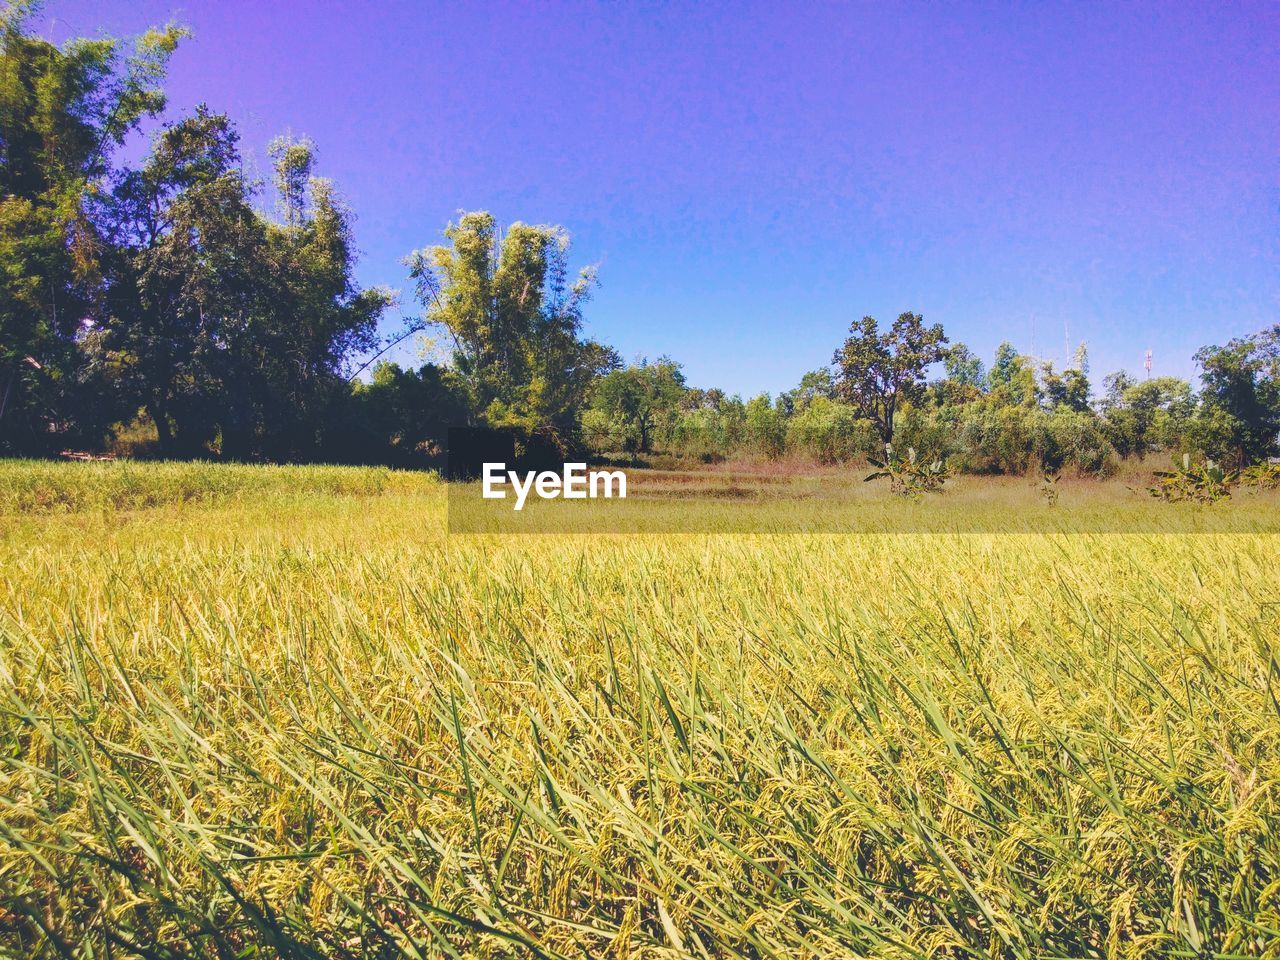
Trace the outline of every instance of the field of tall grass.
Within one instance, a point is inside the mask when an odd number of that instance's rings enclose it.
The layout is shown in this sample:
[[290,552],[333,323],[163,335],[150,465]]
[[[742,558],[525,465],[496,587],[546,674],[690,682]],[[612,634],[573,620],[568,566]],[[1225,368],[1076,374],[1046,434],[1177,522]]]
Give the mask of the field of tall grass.
[[428,476],[362,469],[193,465],[0,463],[0,955],[52,957],[738,957],[749,958],[1280,957],[1280,537],[1271,534],[447,535],[445,485]]

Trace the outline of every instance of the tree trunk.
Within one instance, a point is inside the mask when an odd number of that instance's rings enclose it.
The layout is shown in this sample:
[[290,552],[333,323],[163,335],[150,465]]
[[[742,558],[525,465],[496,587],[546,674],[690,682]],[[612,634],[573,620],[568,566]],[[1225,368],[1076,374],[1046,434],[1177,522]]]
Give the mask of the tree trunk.
[[173,434],[163,403],[154,399],[146,408],[156,426],[158,441],[161,453],[168,458],[173,455]]
[[16,370],[10,369],[6,378],[3,392],[0,395],[0,422],[2,422],[8,407],[8,403],[14,382],[17,378]]
[[896,402],[896,396],[891,395],[886,398],[881,398],[879,404],[873,404],[868,410],[883,443],[887,446],[892,444]]
[[224,420],[222,426],[220,455],[224,461],[241,462],[249,460],[252,450],[252,436],[251,427],[245,423],[240,411],[236,410]]
[[876,424],[882,441],[886,446],[891,444],[893,439],[893,413],[888,413]]

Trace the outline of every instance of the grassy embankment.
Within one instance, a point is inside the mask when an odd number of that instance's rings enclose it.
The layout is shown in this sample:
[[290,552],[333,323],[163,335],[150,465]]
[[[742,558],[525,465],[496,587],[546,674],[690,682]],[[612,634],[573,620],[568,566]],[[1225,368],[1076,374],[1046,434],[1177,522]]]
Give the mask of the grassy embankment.
[[429,477],[370,470],[119,464],[0,464],[0,955],[237,956],[250,945],[285,956],[847,957],[1280,956],[1280,538],[1272,535],[716,535],[628,537],[446,537],[444,486]]

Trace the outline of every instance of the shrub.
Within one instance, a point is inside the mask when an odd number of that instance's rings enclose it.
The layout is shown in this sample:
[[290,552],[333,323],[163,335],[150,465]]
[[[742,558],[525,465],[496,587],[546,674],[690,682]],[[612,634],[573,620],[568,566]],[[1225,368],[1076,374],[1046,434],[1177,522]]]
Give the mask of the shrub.
[[767,393],[763,393],[750,400],[746,406],[745,417],[746,442],[755,450],[770,458],[775,458],[781,455],[785,447],[786,435],[786,428],[782,415],[773,404]]
[[858,418],[852,408],[845,404],[819,396],[792,417],[787,429],[786,441],[788,449],[795,453],[813,458],[824,463],[838,463],[867,458],[881,449],[879,439],[873,426],[869,421]]
[[1239,480],[1240,474],[1235,471],[1227,471],[1211,459],[1194,466],[1189,455],[1184,453],[1181,464],[1175,464],[1173,471],[1157,471],[1154,476],[1157,482],[1147,490],[1155,498],[1173,502],[1191,501],[1203,503],[1213,503],[1230,497],[1231,487]]
[[917,499],[922,493],[939,491],[950,474],[942,458],[920,458],[913,447],[908,449],[908,455],[905,459],[896,453],[892,445],[886,445],[884,459],[873,459],[869,461],[877,470],[864,478],[865,482],[889,478],[892,492],[897,495]]

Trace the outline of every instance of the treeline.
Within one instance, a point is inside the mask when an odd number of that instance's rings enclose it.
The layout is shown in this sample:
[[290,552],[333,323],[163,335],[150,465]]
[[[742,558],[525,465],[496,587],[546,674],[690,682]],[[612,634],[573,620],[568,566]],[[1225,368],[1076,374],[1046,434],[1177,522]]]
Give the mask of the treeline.
[[[57,48],[28,30],[32,4],[16,4],[0,18],[0,453],[37,455],[118,446],[163,457],[378,462],[406,465],[433,462],[448,424],[494,423],[576,444],[580,412],[594,377],[618,363],[616,354],[581,337],[582,310],[595,278],[590,271],[570,276],[567,237],[561,229],[515,224],[499,236],[488,214],[468,214],[446,230],[446,243],[409,255],[405,265],[423,313],[394,338],[379,337],[379,324],[397,302],[394,292],[356,285],[350,215],[331,183],[315,174],[316,152],[310,141],[280,138],[270,145],[273,179],[265,185],[246,176],[232,120],[205,107],[161,126],[144,161],[131,167],[112,162],[120,146],[147,120],[163,114],[165,65],[186,34],[177,26],[148,32],[128,54],[118,39],[76,40]],[[410,372],[385,364],[367,369],[390,343],[429,323],[444,328],[454,348],[449,362]]]
[[[273,174],[266,184],[246,176],[233,121],[206,107],[160,124],[145,158],[132,166],[116,162],[117,149],[149,119],[163,117],[165,65],[186,35],[178,26],[150,31],[127,53],[118,39],[75,40],[58,48],[29,31],[31,4],[16,4],[0,18],[0,453],[35,455],[114,448],[136,455],[434,465],[450,425],[498,425],[564,454],[799,457],[834,463],[881,455],[886,442],[948,458],[960,470],[1013,472],[1040,467],[1106,471],[1117,459],[1165,449],[1245,463],[1274,455],[1280,423],[1280,327],[1197,353],[1202,382],[1109,375],[1095,391],[1084,351],[1063,371],[1001,346],[989,367],[916,314],[904,314],[883,332],[871,317],[856,322],[831,361],[782,395],[743,399],[689,386],[672,360],[624,365],[615,351],[583,336],[583,310],[597,281],[593,270],[570,271],[568,235],[560,228],[517,223],[500,232],[488,213],[466,213],[444,231],[444,242],[409,254],[404,263],[417,314],[389,337],[379,327],[397,305],[397,293],[357,285],[351,216],[331,182],[317,175],[317,151],[310,141],[280,138],[269,146]],[[380,359],[391,346],[431,326],[447,343],[444,359],[409,370]]]
[[882,457],[887,442],[901,452],[911,448],[964,472],[1001,473],[1069,469],[1106,476],[1122,459],[1152,454],[1189,455],[1242,466],[1276,455],[1280,419],[1280,326],[1196,353],[1203,374],[1198,392],[1188,380],[1172,377],[1137,379],[1122,371],[1105,376],[1095,391],[1083,343],[1065,370],[1020,353],[1009,343],[1001,343],[989,367],[964,344],[948,344],[939,326],[926,331],[920,316],[906,313],[884,335],[871,317],[857,323],[831,365],[805,374],[796,387],[773,398],[765,392],[749,399],[687,387],[679,364],[668,359],[630,366],[602,377],[583,420],[595,449],[635,454],[662,452],[709,462],[737,457],[796,458],[833,464]]
[[164,110],[164,68],[185,32],[176,26],[148,32],[127,57],[116,39],[74,40],[59,48],[23,30],[32,5],[16,4],[3,14],[0,53],[0,450],[40,454],[66,446],[94,449],[140,415],[152,426],[158,452],[174,457],[200,456],[306,458],[322,449],[320,427],[346,392],[341,370],[351,355],[374,348],[378,320],[390,302],[386,292],[359,290],[353,282],[350,216],[328,182],[314,175],[311,144],[280,139],[273,144],[275,218],[262,213],[263,189],[244,175],[236,131],[228,117],[205,108],[162,126],[142,164],[126,168],[112,164],[114,152],[142,122]]

